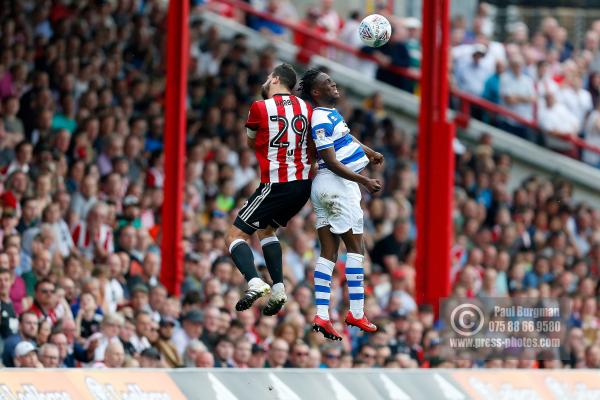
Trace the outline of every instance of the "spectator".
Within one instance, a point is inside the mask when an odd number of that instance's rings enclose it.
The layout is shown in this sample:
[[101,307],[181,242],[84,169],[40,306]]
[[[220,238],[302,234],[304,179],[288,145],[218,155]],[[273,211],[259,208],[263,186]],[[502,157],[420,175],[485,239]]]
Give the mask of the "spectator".
[[179,354],[184,354],[184,350],[193,339],[199,339],[203,332],[203,328],[202,324],[204,319],[202,313],[198,310],[191,310],[183,316],[181,327],[175,330],[172,340]]
[[297,340],[297,341],[293,343],[290,350],[289,360],[291,368],[308,368],[309,362],[309,349],[308,345],[301,340]]
[[[509,62],[509,70],[503,73],[500,79],[500,86],[501,104],[505,105],[509,110],[528,120],[533,120],[533,106],[535,99],[535,93],[532,79],[523,73],[523,59],[519,56],[514,56]],[[518,125],[511,121],[506,121],[506,128],[521,137],[531,139],[527,129]]]
[[[308,63],[310,59],[313,55],[324,55],[326,45],[321,41],[300,32],[295,32],[294,37],[294,44],[299,48],[299,52],[297,56],[297,61],[304,64]],[[327,34],[327,28],[321,24],[319,19],[320,13],[318,8],[314,7],[308,7],[306,18],[300,21],[299,25],[304,28],[310,30],[315,34]],[[354,30],[354,36],[357,37],[356,32]]]
[[15,346],[14,366],[20,368],[43,368],[43,365],[39,361],[37,355],[35,346],[30,342],[26,341],[22,341]]
[[51,271],[51,256],[49,251],[41,249],[34,253],[32,259],[32,268],[30,272],[25,272],[22,276],[27,288],[27,295],[33,296],[38,282],[43,280],[47,280]]
[[196,358],[195,367],[200,368],[214,368],[215,364],[214,357],[212,353],[207,351],[201,351],[201,352],[197,354]]
[[410,221],[405,218],[400,218],[395,221],[393,232],[387,236],[375,243],[371,255],[373,262],[383,267],[388,272],[392,272],[395,265],[407,261],[409,255],[413,249],[413,244],[410,238]]
[[251,356],[248,362],[248,367],[253,368],[264,368],[267,358],[266,357],[266,352],[263,346],[259,344],[253,344],[252,347]]
[[252,355],[252,344],[246,337],[241,337],[236,341],[233,356],[233,363],[236,368],[249,368],[249,361]]
[[153,347],[149,347],[141,352],[140,357],[140,368],[163,368],[164,365],[161,359],[161,356],[157,349]]
[[267,358],[264,367],[267,368],[281,368],[286,367],[289,365],[288,361],[289,347],[288,343],[282,339],[277,339],[279,338],[273,340],[269,347]]
[[48,279],[39,280],[35,285],[35,295],[33,304],[29,310],[31,312],[37,317],[40,322],[48,320],[52,324],[56,323],[58,319],[56,315],[55,308],[56,303],[55,296],[55,285]]
[[[582,80],[578,75],[567,76],[560,90],[558,96],[560,98],[560,102],[574,115],[578,123],[578,129],[582,126],[588,114],[592,111],[593,107],[592,97],[589,92],[582,87]],[[579,129],[575,133],[579,134]]]
[[410,67],[410,55],[406,44],[407,36],[407,32],[401,22],[397,22],[392,28],[392,35],[389,41],[382,46],[376,49],[368,47],[362,47],[363,51],[374,56],[379,64],[376,75],[376,79],[398,88],[406,90],[410,89],[410,83],[404,78],[387,69],[388,66],[392,66],[406,68]]
[[374,347],[368,344],[364,344],[361,348],[355,361],[365,364],[363,365],[370,368],[375,366],[376,358],[376,351]]
[[[593,145],[598,146],[600,145],[600,110],[597,108],[589,114],[589,115],[584,126],[584,137],[586,142]],[[583,151],[582,160],[588,164],[596,166],[600,166],[600,155],[592,151],[587,151]]]
[[[254,17],[251,26],[252,28],[270,37],[278,37],[283,36],[286,32],[285,28],[279,24],[270,20],[258,17]],[[275,16],[281,12],[281,2],[277,0],[268,0],[266,3],[264,12]]]
[[322,346],[321,353],[321,358],[323,362],[319,368],[339,368],[340,361],[342,352],[338,345],[332,344],[326,344]]
[[493,71],[489,70],[486,65],[481,64],[481,60],[485,55],[487,51],[487,47],[482,44],[478,44],[473,47],[472,59],[468,62],[458,64],[454,67],[455,79],[457,85],[463,90],[475,96],[481,96],[484,92],[485,84],[488,78],[492,75]]
[[111,341],[106,348],[104,360],[95,363],[94,366],[96,368],[123,368],[125,361],[125,354],[123,346],[120,341]]
[[556,151],[573,157],[577,157],[577,150],[572,143],[561,139],[561,137],[576,136],[580,129],[580,123],[576,115],[569,111],[566,106],[556,101],[555,95],[551,93],[547,93],[545,97],[545,104],[540,108],[539,115],[539,122],[540,126],[548,135],[546,138],[546,143],[548,147]]
[[[208,352],[207,348],[202,342],[197,339],[193,339],[186,347],[183,356],[184,367],[190,368],[196,366],[196,360],[198,355],[203,352]],[[214,357],[212,361],[212,366],[214,366]]]
[[44,368],[59,368],[60,356],[59,349],[56,345],[49,343],[45,343],[40,349],[40,360]]
[[230,368],[234,367],[233,361],[234,349],[234,344],[227,336],[223,335],[224,336],[220,336],[216,342],[214,351],[215,359],[214,363],[216,367],[223,368]]
[[69,348],[66,336],[62,333],[53,333],[49,339],[49,343],[55,345],[58,350],[58,359],[56,368],[69,368],[69,361],[67,360],[69,356]]
[[135,317],[135,333],[130,339],[134,351],[137,355],[145,349],[151,347],[148,337],[152,328],[152,321],[151,317],[149,313],[145,311],[139,311]]
[[19,323],[10,297],[11,279],[11,274],[9,270],[5,268],[0,268],[0,338],[3,340],[17,333]]
[[174,329],[176,325],[176,321],[168,316],[160,319],[159,330],[159,339],[156,346],[165,362],[168,367],[174,368],[181,367],[183,364],[181,356],[172,340]]

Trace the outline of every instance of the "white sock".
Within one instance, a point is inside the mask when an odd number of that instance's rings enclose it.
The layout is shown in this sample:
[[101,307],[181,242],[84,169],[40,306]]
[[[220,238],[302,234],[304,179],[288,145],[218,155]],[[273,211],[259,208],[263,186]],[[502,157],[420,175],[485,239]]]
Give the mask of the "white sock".
[[324,320],[329,320],[329,316],[330,290],[332,273],[335,265],[333,262],[322,257],[320,257],[317,261],[314,274],[315,302],[317,310],[317,315]]
[[254,287],[261,286],[265,284],[266,284],[262,279],[255,277],[256,278],[252,278],[248,283],[248,287]]
[[277,283],[272,286],[272,292],[275,293],[285,293],[285,288],[283,283]]
[[348,287],[350,303],[350,310],[355,318],[362,318],[364,314],[364,286],[363,288],[364,273],[363,264],[364,256],[356,253],[348,253],[347,257],[345,273]]

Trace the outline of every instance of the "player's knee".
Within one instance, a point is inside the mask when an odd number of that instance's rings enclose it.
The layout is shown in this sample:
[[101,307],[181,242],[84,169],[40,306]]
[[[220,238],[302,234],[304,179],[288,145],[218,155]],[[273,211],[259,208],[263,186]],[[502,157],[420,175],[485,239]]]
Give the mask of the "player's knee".
[[349,240],[351,241],[345,242],[346,249],[348,253],[363,254],[363,249],[362,242],[353,240]]
[[329,249],[324,246],[324,247],[321,248],[320,257],[324,258],[335,263],[337,260],[337,250]]
[[268,237],[276,236],[276,229],[270,226],[265,229],[257,231],[257,234],[260,240],[262,240]]
[[232,226],[228,231],[225,240],[226,240],[226,244],[228,247],[235,241],[239,239],[245,240],[249,239],[249,235],[242,231],[238,228],[234,226]]

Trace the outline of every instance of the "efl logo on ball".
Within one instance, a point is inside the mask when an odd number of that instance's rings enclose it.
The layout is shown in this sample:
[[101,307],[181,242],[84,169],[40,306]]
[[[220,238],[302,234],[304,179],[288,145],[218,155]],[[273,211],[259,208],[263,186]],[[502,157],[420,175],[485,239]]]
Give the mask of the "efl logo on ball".
[[358,29],[359,37],[364,44],[371,47],[379,47],[388,42],[391,36],[391,26],[388,20],[384,16],[377,14],[371,14],[363,19],[360,24]]

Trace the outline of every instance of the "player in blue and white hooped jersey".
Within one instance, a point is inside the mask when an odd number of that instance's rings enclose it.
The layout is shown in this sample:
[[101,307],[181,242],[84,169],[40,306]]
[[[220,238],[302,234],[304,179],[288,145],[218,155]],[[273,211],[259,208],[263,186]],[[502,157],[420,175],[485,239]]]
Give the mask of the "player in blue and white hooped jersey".
[[362,144],[350,134],[350,130],[342,117],[335,107],[339,94],[336,84],[327,73],[314,69],[308,71],[303,77],[300,85],[301,97],[311,101],[315,107],[311,118],[312,134],[318,153],[318,170],[311,189],[311,201],[316,214],[318,235],[321,246],[321,253],[316,265],[314,277],[317,314],[313,320],[313,330],[322,332],[328,339],[341,340],[341,336],[334,328],[329,319],[329,309],[331,277],[338,253],[340,239],[344,241],[347,251],[346,274],[350,303],[350,308],[344,321],[367,332],[375,332],[378,328],[364,316],[363,259],[363,212],[361,206],[361,194],[359,183],[372,193],[381,190],[380,181],[359,174],[371,162],[378,164],[383,163],[383,155]]

